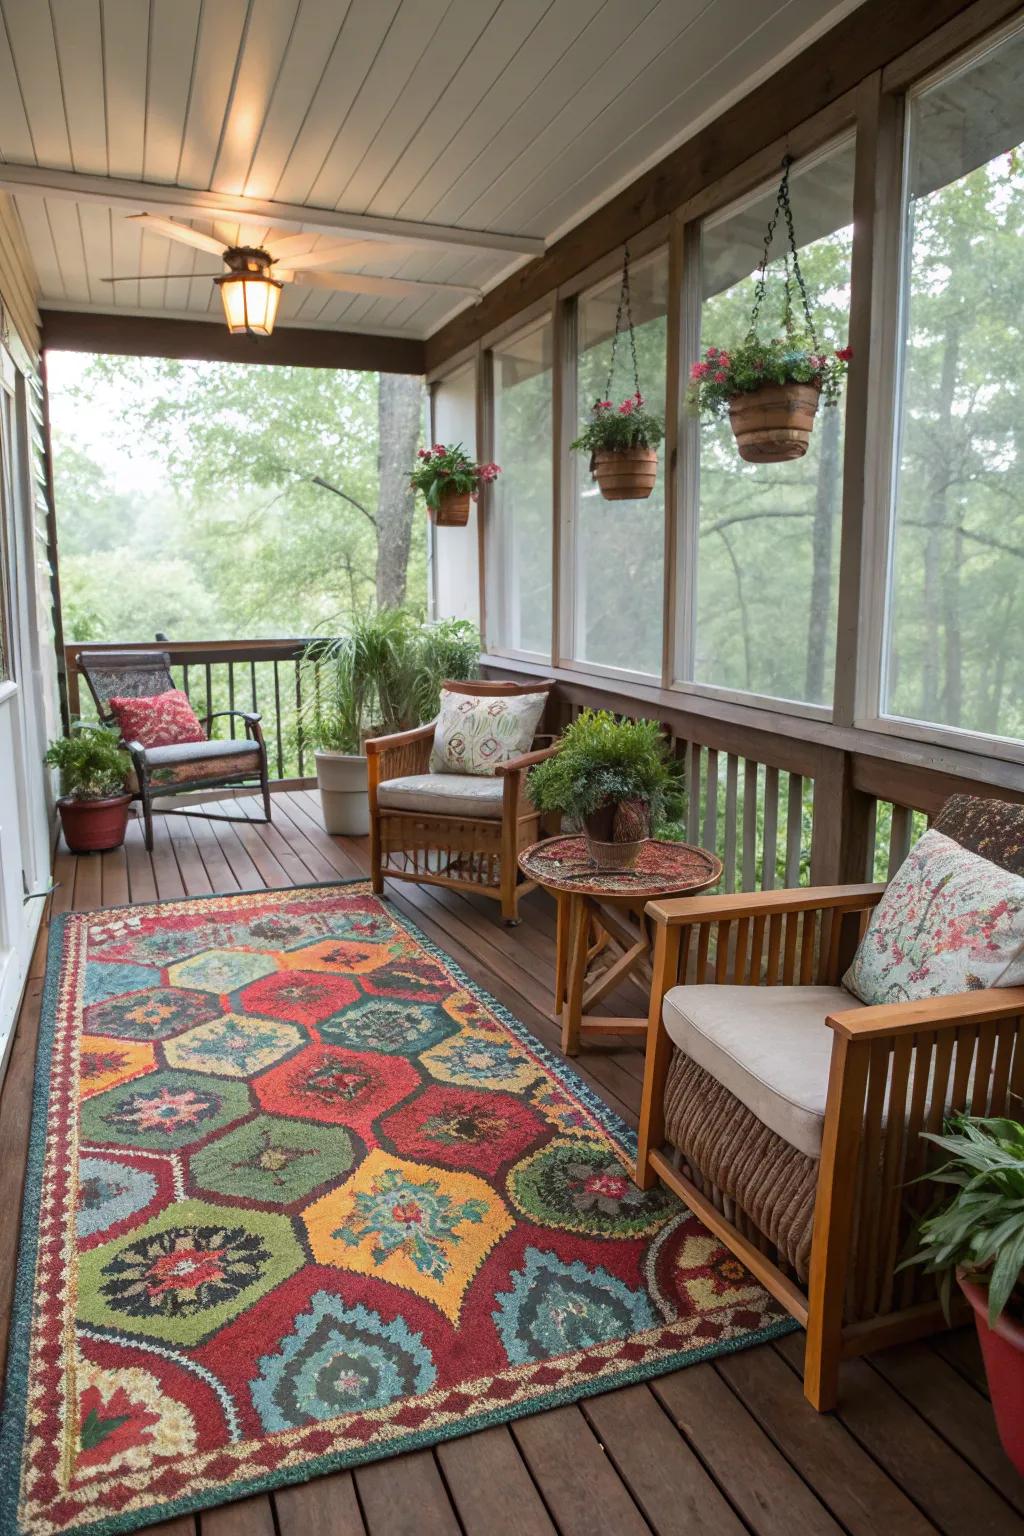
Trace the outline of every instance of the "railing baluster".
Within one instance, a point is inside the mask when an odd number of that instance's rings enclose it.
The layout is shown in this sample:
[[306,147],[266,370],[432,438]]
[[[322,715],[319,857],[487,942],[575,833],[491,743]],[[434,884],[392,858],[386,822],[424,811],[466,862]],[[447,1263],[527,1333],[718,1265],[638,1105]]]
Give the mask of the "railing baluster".
[[800,775],[789,773],[788,778],[788,792],[785,879],[786,887],[794,887],[800,884],[800,863],[802,847],[802,816],[803,780]]
[[724,891],[732,893],[735,888],[737,841],[738,759],[735,754],[730,753],[727,757],[723,873],[722,887]]
[[275,721],[277,744],[277,753],[278,777],[284,779],[283,734],[281,711],[279,664],[276,657],[273,661],[273,669]]
[[744,761],[743,832],[742,857],[742,890],[754,890],[756,885],[757,817],[758,783],[758,763],[749,758]]
[[778,810],[779,774],[777,768],[767,765],[765,775],[762,869],[762,889],[769,890],[775,888],[778,823]]
[[718,775],[718,751],[708,748],[707,759],[703,839],[703,846],[712,853],[717,852]]
[[913,814],[909,808],[894,804],[892,810],[888,866],[888,879],[892,878],[909,853],[912,837]]
[[692,844],[696,844],[699,838],[700,824],[700,787],[701,745],[695,741],[688,744],[686,781],[687,785],[687,841]]
[[302,699],[301,674],[301,663],[298,657],[295,661],[295,698],[297,729],[297,763],[299,779],[304,776],[304,735],[301,723]]

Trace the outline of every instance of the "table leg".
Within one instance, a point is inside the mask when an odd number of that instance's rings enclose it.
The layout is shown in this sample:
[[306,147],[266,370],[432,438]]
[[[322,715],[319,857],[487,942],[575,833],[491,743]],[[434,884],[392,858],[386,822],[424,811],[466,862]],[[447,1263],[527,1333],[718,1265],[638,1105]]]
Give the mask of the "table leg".
[[587,962],[590,921],[590,912],[586,898],[572,894],[569,898],[568,929],[568,970],[565,1000],[562,1017],[562,1052],[567,1055],[577,1055],[579,1050],[583,992]]
[[565,1000],[568,962],[569,956],[569,916],[570,898],[565,892],[557,892],[556,897],[556,948],[555,971],[555,1000],[554,1013],[556,1018],[562,1015]]

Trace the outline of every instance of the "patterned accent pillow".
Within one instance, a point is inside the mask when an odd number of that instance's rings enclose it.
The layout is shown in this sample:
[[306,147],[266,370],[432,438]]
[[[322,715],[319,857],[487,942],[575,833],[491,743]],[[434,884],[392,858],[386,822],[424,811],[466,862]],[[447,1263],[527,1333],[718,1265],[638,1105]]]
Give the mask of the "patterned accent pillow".
[[921,837],[887,888],[842,982],[865,1005],[891,1003],[1024,983],[1024,878],[1003,870],[932,828]]
[[109,698],[109,707],[116,719],[123,739],[128,742],[137,742],[147,748],[205,741],[206,736],[186,694],[182,690],[172,689],[160,694],[140,698],[121,696]]
[[440,706],[429,764],[429,772],[480,775],[493,775],[497,766],[530,751],[547,699],[547,693],[505,696],[477,696],[442,690]]

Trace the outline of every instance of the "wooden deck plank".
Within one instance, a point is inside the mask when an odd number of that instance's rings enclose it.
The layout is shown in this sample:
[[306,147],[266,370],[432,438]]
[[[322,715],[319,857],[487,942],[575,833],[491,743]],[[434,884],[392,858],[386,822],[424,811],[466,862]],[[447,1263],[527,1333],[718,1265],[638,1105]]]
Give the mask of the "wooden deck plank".
[[817,1414],[804,1397],[801,1382],[773,1349],[755,1349],[724,1357],[716,1369],[773,1442],[852,1536],[874,1536],[883,1531],[899,1530],[905,1536],[928,1536],[936,1529],[834,1416]]
[[874,1368],[938,1433],[1020,1513],[1024,1516],[1024,1480],[1014,1472],[994,1437],[994,1421],[991,1406],[952,1366],[924,1344],[914,1344],[882,1352],[870,1362]]
[[653,1381],[652,1389],[720,1487],[727,1487],[732,1504],[757,1536],[792,1536],[795,1530],[803,1536],[840,1536],[840,1526],[708,1362]]
[[458,1523],[432,1452],[424,1449],[357,1469],[354,1476],[368,1536],[460,1536]]
[[280,1536],[365,1536],[365,1526],[362,1519],[351,1473],[343,1472],[329,1475],[301,1484],[275,1491],[273,1498]]
[[649,1527],[577,1405],[569,1405],[514,1422],[510,1428],[562,1536],[649,1536]]
[[653,1529],[661,1536],[742,1536],[746,1529],[688,1443],[681,1435],[647,1385],[639,1385],[587,1400],[581,1406],[616,1470]]
[[[467,1536],[705,1536],[774,1536],[884,1533],[888,1536],[995,1536],[1020,1527],[1020,1487],[998,1449],[973,1332],[962,1332],[845,1366],[839,1414],[820,1418],[804,1402],[797,1371],[803,1339],[796,1337],[448,1443],[149,1528],[157,1536]],[[155,852],[147,855],[137,821],[117,854],[77,859],[58,844],[51,913],[194,894],[364,877],[369,870],[366,839],[337,841],[326,835],[311,791],[275,795],[273,823],[257,823],[258,802],[239,799],[229,823],[156,817]],[[522,927],[505,930],[492,903],[458,892],[391,882],[387,890],[397,913],[407,917],[556,1052],[560,1035],[552,1016],[553,906],[541,891],[524,899]],[[45,946],[40,936],[0,1098],[0,1203],[19,1210],[29,1123]],[[639,1099],[640,1051],[625,1046],[584,1049],[573,1067],[623,1117],[634,1121]],[[12,1221],[0,1235],[0,1366],[5,1353],[17,1238]]]
[[555,1536],[555,1529],[508,1427],[498,1426],[467,1437],[446,1442],[437,1448],[437,1459],[465,1536]]
[[[1020,1516],[873,1368],[867,1360],[846,1361],[842,1374],[838,1418],[873,1457],[946,1536],[1020,1536]],[[802,1361],[803,1337],[794,1335],[780,1342],[779,1351],[797,1369]]]

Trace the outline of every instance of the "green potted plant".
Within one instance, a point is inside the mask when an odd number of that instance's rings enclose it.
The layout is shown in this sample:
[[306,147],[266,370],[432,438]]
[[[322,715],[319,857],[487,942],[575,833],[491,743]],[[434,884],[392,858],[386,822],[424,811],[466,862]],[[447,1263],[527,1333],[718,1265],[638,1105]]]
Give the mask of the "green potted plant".
[[659,723],[651,720],[618,720],[608,712],[586,710],[562,733],[556,754],[532,768],[528,779],[531,798],[539,811],[560,813],[584,828],[590,856],[598,866],[606,868],[631,868],[657,821],[678,809],[680,798],[679,775]]
[[810,337],[795,333],[765,341],[752,334],[730,352],[712,345],[690,369],[691,383],[687,398],[691,409],[704,419],[713,420],[728,414],[741,458],[754,463],[785,462],[805,455],[820,400],[829,406],[838,403],[842,380],[853,353],[849,346],[825,354]]
[[130,763],[117,734],[103,727],[78,724],[67,737],[58,738],[51,743],[45,757],[46,764],[60,771],[60,795],[57,804],[66,843],[73,853],[85,853],[115,849],[123,843],[126,831],[131,795],[127,790]]
[[950,1122],[943,1135],[923,1134],[946,1154],[948,1159],[924,1177],[952,1190],[950,1197],[921,1221],[918,1232],[920,1248],[906,1263],[924,1265],[925,1272],[937,1276],[940,1297],[948,1317],[953,1276],[973,1309],[1000,1440],[1015,1469],[1024,1475],[1024,1124],[1005,1118],[979,1118],[963,1115]]
[[299,726],[305,742],[313,745],[325,828],[334,835],[363,836],[369,832],[365,739],[400,731],[428,720],[437,713],[441,684],[445,678],[460,679],[476,675],[480,643],[476,628],[465,621],[448,620],[428,625],[403,610],[382,610],[354,622],[344,634],[312,641],[303,654],[302,677],[304,701]]
[[431,449],[418,449],[418,461],[410,477],[412,487],[423,494],[431,518],[437,526],[465,526],[468,522],[470,501],[477,499],[480,485],[492,482],[501,471],[496,463],[476,464],[466,453],[461,444],[450,447],[436,443]]
[[648,410],[643,396],[638,388],[615,408],[612,401],[599,399],[594,402],[588,424],[572,445],[573,450],[589,453],[590,468],[605,500],[642,499],[651,495],[657,475],[657,450],[665,434],[662,419]]

